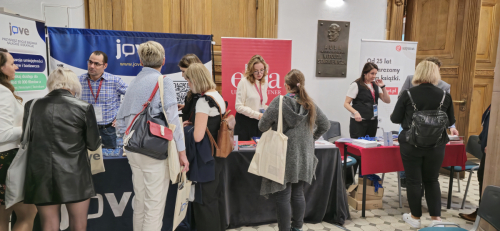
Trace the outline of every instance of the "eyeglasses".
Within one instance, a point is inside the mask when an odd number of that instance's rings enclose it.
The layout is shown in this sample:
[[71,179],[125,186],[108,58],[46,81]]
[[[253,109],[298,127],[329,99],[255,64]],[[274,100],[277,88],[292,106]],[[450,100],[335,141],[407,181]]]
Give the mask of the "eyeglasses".
[[90,61],[92,60],[87,60],[89,66],[91,66],[93,64],[97,67],[104,65],[104,64],[96,62]]
[[256,74],[260,74],[258,73],[264,74],[265,70],[263,69],[261,70],[257,70],[252,73]]

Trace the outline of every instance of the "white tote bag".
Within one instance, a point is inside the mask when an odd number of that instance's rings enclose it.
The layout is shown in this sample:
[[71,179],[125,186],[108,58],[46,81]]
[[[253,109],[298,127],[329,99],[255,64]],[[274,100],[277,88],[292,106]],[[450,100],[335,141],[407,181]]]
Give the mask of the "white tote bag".
[[[170,179],[174,185],[179,182],[179,177],[178,177],[181,171],[180,163],[179,158],[178,151],[176,147],[176,143],[174,138],[172,141],[169,141],[168,148],[167,165],[169,172]],[[168,118],[166,113],[163,107],[164,104],[164,100],[163,95],[164,97],[163,79],[165,78],[161,74],[158,78],[158,82],[162,107],[165,118],[168,122],[169,128],[174,133],[176,126],[168,121]],[[181,123],[179,124],[182,124],[182,120]]]
[[172,230],[175,230],[179,224],[183,221],[186,215],[187,209],[188,207],[191,188],[192,182],[188,180],[186,176],[186,172],[182,172],[180,175],[180,179],[179,180],[176,200],[174,213],[173,228]]
[[24,131],[24,135],[19,149],[10,166],[7,173],[6,183],[5,202],[6,209],[7,209],[19,202],[24,200],[24,186],[26,173],[27,163],[27,152],[29,144],[30,130],[30,121],[33,107],[38,99],[34,99],[30,106],[28,118]]
[[281,184],[283,184],[284,180],[286,161],[287,143],[288,137],[283,134],[283,127],[282,110],[283,96],[280,96],[279,109],[279,114],[277,131],[273,131],[272,128],[263,133],[256,148],[256,152],[249,166],[248,172],[263,177]]

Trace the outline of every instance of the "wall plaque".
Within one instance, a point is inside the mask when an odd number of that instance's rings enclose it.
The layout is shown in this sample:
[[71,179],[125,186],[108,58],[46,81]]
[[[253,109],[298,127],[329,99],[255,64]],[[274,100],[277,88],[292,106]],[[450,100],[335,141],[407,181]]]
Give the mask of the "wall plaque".
[[346,77],[347,71],[348,45],[349,40],[350,22],[342,21],[332,21],[318,20],[317,50],[316,61],[316,77]]

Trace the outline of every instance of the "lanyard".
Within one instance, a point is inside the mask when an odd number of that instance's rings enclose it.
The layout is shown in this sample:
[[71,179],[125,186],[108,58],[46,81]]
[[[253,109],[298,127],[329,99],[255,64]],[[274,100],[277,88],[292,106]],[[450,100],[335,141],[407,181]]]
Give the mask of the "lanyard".
[[260,85],[260,91],[258,87],[257,89],[257,85],[255,82],[255,87],[258,93],[259,93],[260,99],[260,104],[262,105],[263,100],[262,89],[261,90],[262,86],[262,85],[258,84]]
[[375,105],[376,103],[375,97],[375,93],[374,89],[372,90],[371,88],[370,91],[372,95]]
[[89,79],[87,79],[89,88],[91,92],[94,99],[95,99],[95,103],[97,103],[97,101],[101,88],[103,81],[103,79],[100,79],[100,81],[99,86],[96,94],[95,96]]

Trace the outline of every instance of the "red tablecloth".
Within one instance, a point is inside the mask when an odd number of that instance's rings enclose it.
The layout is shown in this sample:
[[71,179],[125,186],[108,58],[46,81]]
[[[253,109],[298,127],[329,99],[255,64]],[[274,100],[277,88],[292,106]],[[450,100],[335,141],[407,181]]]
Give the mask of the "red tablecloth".
[[[335,144],[339,148],[343,159],[344,149],[344,145],[347,145],[347,152],[357,156],[361,156],[361,172],[365,175],[369,174],[384,173],[400,171],[404,171],[403,165],[400,152],[400,146],[387,147],[389,146],[383,146],[375,148],[364,148],[348,143],[340,143],[336,142]],[[464,144],[447,144],[445,151],[445,156],[443,162],[442,167],[455,166],[461,166],[464,170],[467,158]]]

